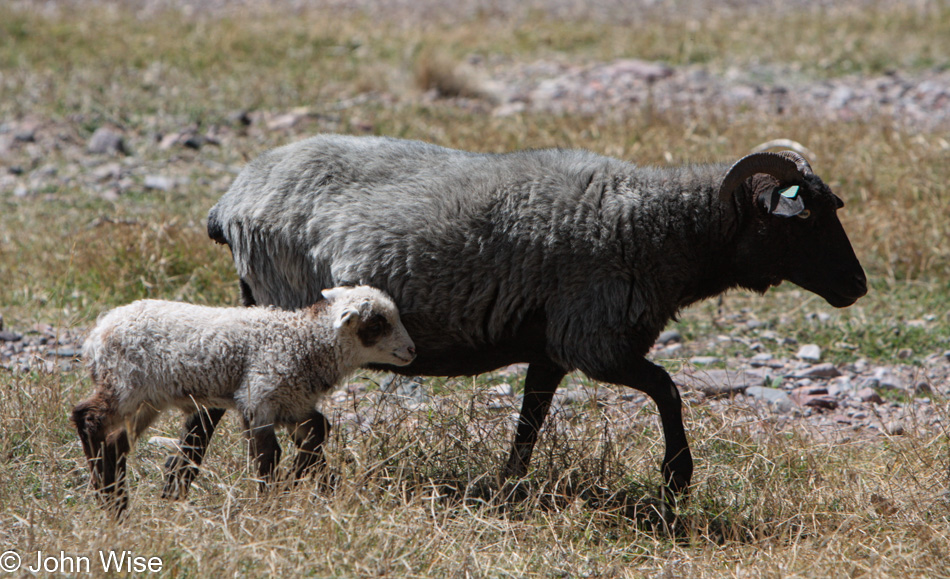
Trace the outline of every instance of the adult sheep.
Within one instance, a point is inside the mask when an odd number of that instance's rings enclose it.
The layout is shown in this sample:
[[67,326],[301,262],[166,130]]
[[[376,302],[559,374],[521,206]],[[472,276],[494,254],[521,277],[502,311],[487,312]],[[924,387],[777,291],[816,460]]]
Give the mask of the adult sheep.
[[[410,366],[384,368],[406,375],[475,375],[517,362],[528,362],[520,421],[503,477],[523,476],[555,390],[565,374],[577,368],[593,379],[640,389],[656,402],[667,443],[661,471],[667,488],[676,494],[688,488],[693,466],[682,421],[680,395],[667,372],[644,357],[667,322],[688,305],[738,286],[762,293],[786,279],[817,294],[837,308],[850,305],[867,292],[865,274],[835,213],[843,204],[800,156],[792,152],[751,154],[732,165],[712,164],[664,168],[642,167],[580,150],[536,150],[497,155],[462,152],[424,143],[388,138],[323,135],[266,152],[248,165],[208,215],[210,238],[231,247],[245,303],[295,308],[315,300],[323,287],[356,283],[372,285],[392,294],[419,354]],[[186,439],[201,442],[222,413],[213,410],[192,416],[186,426]]]

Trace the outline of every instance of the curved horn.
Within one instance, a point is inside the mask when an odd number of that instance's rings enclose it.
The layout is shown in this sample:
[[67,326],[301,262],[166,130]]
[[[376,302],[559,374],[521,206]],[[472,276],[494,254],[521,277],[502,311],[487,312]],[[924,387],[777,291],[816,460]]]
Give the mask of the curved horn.
[[813,174],[813,170],[805,157],[797,152],[789,150],[781,151],[776,153],[795,162],[802,175],[809,175]]
[[818,159],[815,153],[797,141],[784,138],[778,138],[762,143],[751,149],[750,153],[764,152],[774,148],[780,148],[784,150],[790,150],[798,153],[808,159],[814,160]]
[[[722,181],[719,192],[720,199],[725,203],[731,201],[733,192],[746,180],[756,174],[762,173],[770,175],[783,182],[800,180],[805,172],[799,165],[797,161],[785,153],[800,156],[789,151],[781,153],[774,153],[766,152],[750,154],[737,161],[729,170]],[[802,157],[801,162],[808,166]],[[811,172],[810,166],[807,172]]]

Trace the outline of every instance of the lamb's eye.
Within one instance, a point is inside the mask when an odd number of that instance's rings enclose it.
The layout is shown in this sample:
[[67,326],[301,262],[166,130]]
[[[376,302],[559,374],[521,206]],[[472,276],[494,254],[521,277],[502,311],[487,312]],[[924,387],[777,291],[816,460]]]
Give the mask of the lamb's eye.
[[811,213],[808,209],[803,209],[802,212],[797,215],[798,218],[803,219],[807,219],[810,217]]

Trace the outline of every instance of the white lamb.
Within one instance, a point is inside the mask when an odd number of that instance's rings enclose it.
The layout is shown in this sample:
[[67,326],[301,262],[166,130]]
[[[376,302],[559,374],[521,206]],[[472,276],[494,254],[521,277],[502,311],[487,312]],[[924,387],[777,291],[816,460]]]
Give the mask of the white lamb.
[[414,345],[399,318],[397,308],[385,293],[367,286],[333,288],[322,292],[325,299],[295,312],[269,308],[217,308],[146,299],[110,311],[100,319],[83,346],[83,355],[97,388],[93,395],[73,408],[72,416],[91,470],[91,485],[105,505],[119,514],[127,507],[124,485],[126,457],[138,436],[168,407],[177,407],[188,414],[204,407],[230,407],[240,411],[250,443],[250,450],[264,484],[273,480],[281,452],[274,430],[276,424],[290,429],[298,450],[293,469],[298,479],[324,463],[322,446],[328,426],[314,404],[355,369],[370,364],[408,365],[415,357]]

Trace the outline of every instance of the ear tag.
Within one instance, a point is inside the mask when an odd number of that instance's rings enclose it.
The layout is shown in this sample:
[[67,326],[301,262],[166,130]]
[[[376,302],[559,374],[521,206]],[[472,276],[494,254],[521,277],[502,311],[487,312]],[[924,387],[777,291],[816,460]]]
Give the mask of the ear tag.
[[782,196],[788,199],[794,199],[798,196],[799,190],[799,186],[792,186],[786,189],[785,189],[780,192],[781,196]]
[[793,186],[784,190],[773,192],[769,211],[771,214],[783,217],[792,217],[801,214],[804,210],[804,204],[801,198],[798,194],[799,186]]

